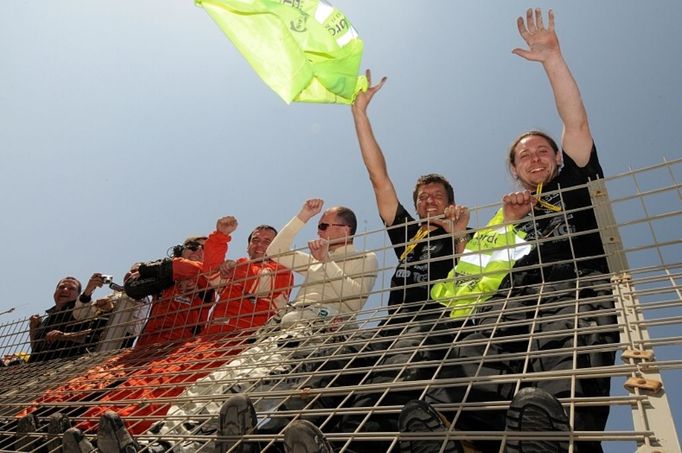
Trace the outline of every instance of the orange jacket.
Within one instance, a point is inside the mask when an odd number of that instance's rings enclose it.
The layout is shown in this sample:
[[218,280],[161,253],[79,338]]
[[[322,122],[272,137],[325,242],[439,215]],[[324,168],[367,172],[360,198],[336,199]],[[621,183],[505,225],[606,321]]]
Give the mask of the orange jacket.
[[186,340],[198,333],[205,324],[213,301],[213,291],[208,290],[208,281],[202,273],[203,263],[182,258],[174,258],[172,263],[174,286],[163,291],[160,297],[153,299],[149,318],[137,342],[135,347],[145,347],[151,344],[173,342]]
[[206,329],[206,334],[215,334],[261,326],[279,310],[286,306],[294,280],[292,271],[270,260],[262,260],[252,261],[245,257],[237,260],[233,275],[225,281],[214,270],[223,262],[230,237],[216,230],[206,239],[204,251],[204,271],[211,272],[212,284],[218,284],[219,298]]

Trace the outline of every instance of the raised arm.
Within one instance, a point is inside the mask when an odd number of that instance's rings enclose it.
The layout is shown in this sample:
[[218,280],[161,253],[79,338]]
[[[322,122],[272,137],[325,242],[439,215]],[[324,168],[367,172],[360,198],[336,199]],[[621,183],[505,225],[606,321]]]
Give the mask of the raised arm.
[[386,80],[385,76],[377,85],[371,86],[371,72],[367,69],[366,74],[369,86],[367,90],[359,93],[351,107],[358,139],[363,160],[368,172],[375,195],[379,213],[383,221],[389,226],[393,224],[398,205],[398,197],[392,182],[389,177],[385,159],[381,149],[374,136],[369,118],[367,114],[367,108],[372,98],[381,88]]
[[297,272],[305,272],[313,257],[301,251],[291,251],[294,238],[311,218],[318,214],[321,210],[324,203],[322,199],[309,199],[304,202],[303,206],[297,215],[292,218],[279,232],[267,248],[266,254],[274,261],[285,267],[293,270]]
[[542,63],[552,88],[558,112],[563,124],[563,128],[561,144],[565,152],[581,167],[585,166],[588,162],[593,144],[593,139],[589,127],[587,113],[583,104],[578,86],[569,69],[561,53],[558,38],[555,32],[553,11],[549,9],[548,16],[549,23],[546,29],[543,23],[542,12],[539,8],[534,10],[527,9],[525,24],[523,18],[519,17],[517,21],[519,32],[528,45],[528,49],[515,48],[512,52],[528,60]]

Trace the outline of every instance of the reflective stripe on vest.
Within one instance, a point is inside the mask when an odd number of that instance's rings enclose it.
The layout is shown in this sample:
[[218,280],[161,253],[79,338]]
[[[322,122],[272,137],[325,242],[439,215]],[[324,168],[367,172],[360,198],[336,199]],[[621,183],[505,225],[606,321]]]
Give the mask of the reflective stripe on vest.
[[431,290],[431,297],[451,309],[450,318],[462,318],[470,315],[478,304],[490,298],[499,287],[503,280],[519,259],[531,252],[532,246],[524,239],[525,233],[516,231],[512,225],[504,225],[503,212],[501,207],[484,228],[478,231],[467,244],[455,268],[450,271],[446,280],[435,284]]

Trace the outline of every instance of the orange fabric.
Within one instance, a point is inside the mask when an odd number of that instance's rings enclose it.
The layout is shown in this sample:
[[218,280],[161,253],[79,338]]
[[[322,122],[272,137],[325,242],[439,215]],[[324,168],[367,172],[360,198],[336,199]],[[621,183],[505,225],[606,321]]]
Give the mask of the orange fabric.
[[205,291],[208,286],[208,281],[202,273],[203,263],[175,257],[172,262],[174,286],[163,291],[160,297],[152,301],[152,306],[148,320],[137,342],[135,347],[146,347],[152,344],[174,342],[189,339],[194,336],[197,329],[205,324],[211,307],[211,299],[204,301]]
[[[186,343],[169,355],[150,362],[145,368],[134,373],[114,390],[107,393],[99,400],[101,404],[87,410],[83,416],[84,420],[76,426],[83,431],[97,431],[99,417],[109,410],[115,411],[124,419],[127,428],[133,435],[145,433],[155,421],[148,416],[164,416],[168,411],[173,401],[157,401],[163,398],[172,398],[181,394],[188,385],[206,376],[213,370],[229,362],[230,358],[245,348],[247,336],[237,334],[228,338],[212,339],[202,336]],[[133,420],[138,417],[142,420]],[[143,400],[136,402],[130,400]]]
[[[162,295],[154,300],[149,318],[134,348],[123,352],[105,361],[101,364],[89,370],[86,374],[73,378],[63,385],[47,391],[35,400],[32,405],[22,410],[17,416],[21,417],[35,411],[41,405],[47,405],[51,402],[71,402],[93,400],[100,393],[126,379],[139,369],[143,369],[155,360],[165,356],[182,345],[187,340],[194,336],[195,328],[205,324],[211,307],[211,303],[205,303],[200,292],[208,286],[208,281],[201,273],[203,269],[203,263],[175,257],[172,262],[175,285],[163,291]],[[154,348],[148,347],[154,343]]]
[[[249,329],[261,326],[275,313],[274,299],[288,300],[293,281],[293,274],[287,269],[271,261],[251,262],[244,257],[237,261],[233,277],[220,292],[220,296],[206,328],[196,339],[178,345],[175,335],[184,333],[182,329],[155,332],[147,338],[170,338],[168,342],[153,348],[140,348],[142,337],[134,349],[111,359],[82,377],[73,380],[66,385],[50,392],[38,402],[92,400],[93,392],[115,384],[119,379],[126,379],[99,399],[102,404],[88,409],[78,427],[85,431],[96,430],[100,416],[109,409],[115,411],[124,418],[127,427],[133,435],[146,432],[154,422],[149,417],[166,415],[172,401],[156,401],[162,398],[173,398],[182,393],[187,386],[206,376],[212,371],[230,361],[231,357],[244,349]],[[212,234],[206,242],[204,270],[214,269],[223,261],[229,236]],[[153,326],[161,330],[186,315],[194,306],[180,315],[171,311],[170,303],[157,310],[161,320]],[[186,266],[178,267],[177,277],[196,276],[196,266]],[[252,293],[258,290],[262,296],[265,286],[268,297],[254,297]],[[147,351],[159,351],[158,355]],[[270,280],[261,281],[262,276]],[[176,267],[174,260],[174,279]]]
[[[187,386],[206,376],[212,371],[228,362],[230,356],[238,353],[245,348],[244,341],[251,329],[263,325],[275,312],[270,298],[281,297],[287,301],[293,282],[293,274],[287,269],[271,261],[250,262],[247,258],[239,258],[231,281],[220,291],[220,297],[212,313],[207,327],[197,339],[188,343],[167,356],[154,361],[145,369],[137,372],[113,391],[106,394],[99,400],[102,404],[91,408],[84,414],[85,420],[77,426],[84,431],[96,429],[99,417],[108,410],[116,411],[126,422],[127,429],[133,434],[141,434],[147,431],[154,422],[149,416],[159,417],[166,414],[172,402],[155,402],[161,398],[172,398],[181,394]],[[254,297],[250,294],[259,286],[260,277],[270,278],[269,297]],[[144,401],[132,403],[132,399]]]
[[[223,333],[239,329],[247,329],[261,326],[276,313],[277,308],[273,300],[278,298],[284,302],[288,300],[293,282],[293,274],[287,269],[272,261],[265,261],[251,262],[246,258],[240,258],[237,262],[231,282],[222,289],[217,303],[206,330],[208,334],[213,333]],[[272,279],[267,297],[256,297],[252,294],[257,291],[261,277]]]

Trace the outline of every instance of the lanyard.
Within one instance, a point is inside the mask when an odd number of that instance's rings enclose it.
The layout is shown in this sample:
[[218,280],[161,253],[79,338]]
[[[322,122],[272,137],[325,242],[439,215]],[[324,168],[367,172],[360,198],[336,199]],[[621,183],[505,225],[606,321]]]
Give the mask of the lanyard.
[[559,212],[562,210],[561,207],[547,202],[543,200],[540,196],[542,191],[543,183],[539,182],[537,186],[536,192],[535,196],[539,205],[551,211],[555,212]]
[[402,262],[414,249],[420,240],[421,240],[428,235],[429,231],[428,227],[421,226],[415,235],[409,241],[399,259]]

